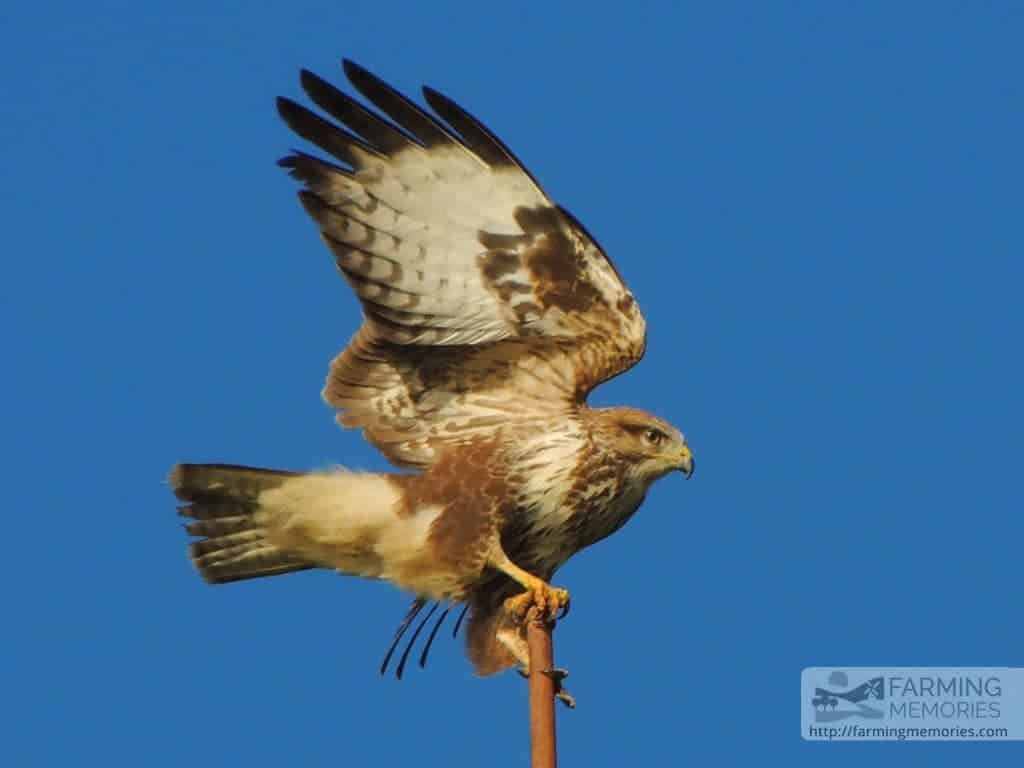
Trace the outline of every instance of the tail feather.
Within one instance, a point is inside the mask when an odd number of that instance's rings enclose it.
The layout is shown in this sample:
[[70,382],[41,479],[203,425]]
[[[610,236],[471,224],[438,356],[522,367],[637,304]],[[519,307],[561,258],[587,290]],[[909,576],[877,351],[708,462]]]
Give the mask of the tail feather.
[[190,503],[178,508],[179,515],[193,519],[184,526],[189,535],[204,537],[190,545],[191,561],[209,583],[224,583],[309,569],[316,565],[284,552],[267,541],[260,517],[260,493],[277,487],[300,473],[218,464],[202,465],[181,463],[171,470],[169,481],[177,498]]
[[224,464],[179,464],[172,469],[169,479],[177,497],[183,500],[207,499],[212,500],[255,500],[261,492],[278,487],[288,478],[299,476],[303,473]]
[[245,516],[226,517],[198,520],[184,525],[186,532],[193,536],[216,537],[237,533],[251,529],[252,524],[249,518]]
[[250,528],[243,531],[209,538],[194,542],[190,546],[192,557],[196,559],[208,558],[213,561],[226,561],[237,555],[241,555],[253,549],[252,545],[265,546],[263,542],[263,532],[257,528]]

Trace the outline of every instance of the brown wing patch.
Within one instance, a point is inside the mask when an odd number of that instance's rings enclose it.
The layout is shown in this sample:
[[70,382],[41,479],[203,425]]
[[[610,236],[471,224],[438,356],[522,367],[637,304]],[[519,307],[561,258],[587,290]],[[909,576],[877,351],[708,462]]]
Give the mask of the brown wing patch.
[[566,223],[557,208],[553,206],[536,206],[532,207],[520,206],[513,211],[513,218],[525,234],[534,236],[563,231]]
[[[522,261],[516,253],[502,250],[493,250],[480,255],[479,259],[483,276],[486,282],[496,284],[504,277],[514,274],[522,268]],[[494,237],[484,237],[485,233],[481,233],[481,243],[494,242]]]
[[581,314],[590,311],[597,302],[604,302],[603,296],[589,281],[585,270],[582,249],[566,235],[559,233],[550,233],[542,236],[526,254],[526,262],[536,285],[540,287],[537,296],[542,307],[553,307],[568,312]]

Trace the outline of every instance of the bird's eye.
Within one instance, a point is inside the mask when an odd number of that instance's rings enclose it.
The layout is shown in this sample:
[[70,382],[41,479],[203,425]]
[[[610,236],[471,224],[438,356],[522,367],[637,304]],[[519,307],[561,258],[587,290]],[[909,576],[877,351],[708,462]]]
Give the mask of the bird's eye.
[[655,447],[659,446],[665,439],[665,434],[656,429],[649,428],[644,431],[643,435],[645,442]]

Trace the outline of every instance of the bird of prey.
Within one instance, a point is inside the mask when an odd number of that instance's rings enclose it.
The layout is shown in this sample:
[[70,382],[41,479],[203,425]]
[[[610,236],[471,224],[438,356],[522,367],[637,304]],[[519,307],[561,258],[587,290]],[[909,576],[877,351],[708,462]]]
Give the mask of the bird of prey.
[[318,568],[391,582],[417,598],[395,641],[429,601],[468,607],[467,654],[479,675],[529,663],[523,617],[533,604],[552,617],[568,608],[569,594],[549,581],[571,555],[617,531],[636,512],[652,483],[675,469],[690,477],[694,460],[682,433],[661,419],[635,408],[590,408],[585,401],[592,388],[636,365],[645,351],[645,319],[606,253],[570,212],[553,202],[509,149],[477,119],[433,88],[422,90],[433,115],[347,59],[343,67],[352,85],[376,111],[306,70],[300,84],[324,117],[286,98],[277,99],[278,112],[290,128],[325,154],[295,151],[278,162],[303,186],[297,195],[362,306],[364,323],[330,366],[322,395],[344,427],[359,429],[394,465],[412,472],[377,473],[342,470],[294,472],[225,465],[179,464],[169,478],[192,536],[191,559],[207,582],[219,583]]

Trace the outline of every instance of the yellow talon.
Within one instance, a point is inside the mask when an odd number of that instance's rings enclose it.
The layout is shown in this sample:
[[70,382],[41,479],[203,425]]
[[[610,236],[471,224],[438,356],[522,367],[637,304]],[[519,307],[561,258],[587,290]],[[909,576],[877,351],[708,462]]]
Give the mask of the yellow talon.
[[551,586],[539,580],[536,585],[524,592],[505,600],[505,608],[520,621],[524,620],[530,608],[536,606],[541,613],[551,620],[563,617],[569,612],[570,596],[567,590]]

